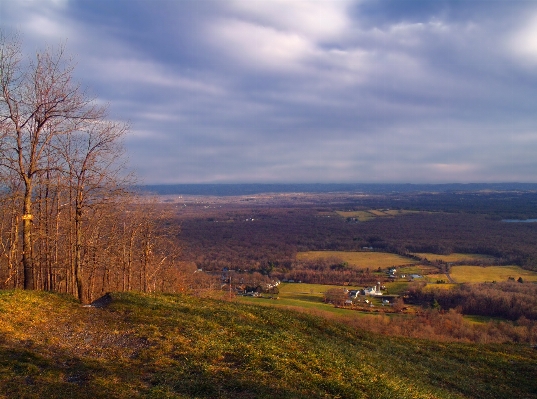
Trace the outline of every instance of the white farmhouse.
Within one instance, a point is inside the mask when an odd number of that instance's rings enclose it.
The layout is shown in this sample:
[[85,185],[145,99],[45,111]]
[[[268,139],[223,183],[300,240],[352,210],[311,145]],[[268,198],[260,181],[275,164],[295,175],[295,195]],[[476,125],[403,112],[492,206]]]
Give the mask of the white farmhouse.
[[370,287],[364,289],[364,294],[367,296],[380,296],[384,294],[381,292],[381,288],[380,283],[379,281],[376,286]]

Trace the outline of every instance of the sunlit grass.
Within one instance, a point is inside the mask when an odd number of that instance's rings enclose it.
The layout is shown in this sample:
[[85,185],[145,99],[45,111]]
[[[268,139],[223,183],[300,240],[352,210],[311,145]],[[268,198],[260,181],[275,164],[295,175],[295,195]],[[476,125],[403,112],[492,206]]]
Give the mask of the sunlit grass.
[[337,211],[336,213],[342,217],[347,218],[355,218],[361,222],[365,222],[379,217],[391,217],[405,215],[415,213],[419,213],[418,211],[402,210],[368,210],[366,211]]
[[388,294],[393,295],[400,295],[404,293],[408,288],[409,282],[405,281],[400,281],[402,282],[390,282],[383,284],[387,287]]
[[[335,308],[332,304],[323,303],[324,293],[328,290],[334,288],[358,289],[362,287],[345,287],[334,285],[311,284],[303,283],[283,283],[278,286],[279,292],[277,295],[266,294],[262,297],[237,297],[242,302],[271,306],[282,307],[292,307],[296,309],[301,309],[310,310],[315,309],[322,312],[341,315],[349,312],[348,310]],[[269,299],[273,297],[279,299]]]
[[430,253],[416,253],[412,254],[424,259],[426,259],[432,262],[436,261],[451,262],[461,262],[478,261],[486,263],[494,262],[495,258],[491,256],[478,254],[470,254],[454,253],[447,255],[442,255]]
[[449,290],[447,289],[452,289],[458,286],[458,284],[445,283],[441,284],[436,284],[432,283],[434,284],[428,284],[422,289],[425,291],[427,291],[439,289],[444,289]]
[[499,282],[503,281],[507,281],[510,277],[516,279],[522,277],[524,281],[537,281],[537,273],[523,269],[517,266],[489,266],[485,267],[477,266],[453,266],[450,271],[450,274],[456,283],[472,283],[491,282],[495,281]]
[[405,266],[401,267],[398,269],[398,273],[407,275],[410,274],[418,274],[423,275],[438,274],[439,269],[437,267],[428,265],[424,265],[416,264],[417,265]]
[[332,258],[337,258],[353,267],[360,269],[366,269],[375,270],[379,268],[384,269],[394,266],[398,267],[399,266],[418,263],[416,260],[395,254],[379,252],[365,251],[361,252],[341,251],[308,251],[306,252],[298,252],[296,256],[296,260],[314,260]]
[[[283,283],[278,286],[279,290],[280,296],[283,296],[289,294],[314,295],[321,297],[328,290],[332,288],[343,288],[342,286],[334,285],[315,284],[303,283]],[[349,290],[361,288],[356,286],[348,286],[344,288],[346,288]]]
[[537,389],[537,351],[518,345],[477,345],[442,343],[374,335],[330,319],[278,308],[176,295],[157,295],[128,293],[114,294],[112,304],[105,309],[83,308],[67,297],[37,292],[12,291],[0,293],[0,398],[254,398],[482,398],[533,398]]
[[494,317],[475,315],[464,315],[464,319],[472,323],[477,324],[485,324],[492,321],[497,321],[495,322],[503,321],[502,319]]
[[364,222],[375,218],[376,216],[370,212],[366,211],[337,211],[337,214],[345,218],[355,218],[359,220],[360,222]]

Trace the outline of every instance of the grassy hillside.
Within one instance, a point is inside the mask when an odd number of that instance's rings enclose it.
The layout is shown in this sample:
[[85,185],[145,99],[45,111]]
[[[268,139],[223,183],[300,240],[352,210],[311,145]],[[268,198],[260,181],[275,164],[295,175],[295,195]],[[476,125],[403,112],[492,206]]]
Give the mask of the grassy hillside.
[[513,345],[476,345],[439,343],[379,336],[351,329],[326,320],[285,310],[238,303],[171,295],[113,294],[112,304],[102,309],[81,307],[68,297],[42,292],[0,291],[0,398],[129,398],[136,397],[169,398],[489,398],[537,398],[537,351],[528,347]]

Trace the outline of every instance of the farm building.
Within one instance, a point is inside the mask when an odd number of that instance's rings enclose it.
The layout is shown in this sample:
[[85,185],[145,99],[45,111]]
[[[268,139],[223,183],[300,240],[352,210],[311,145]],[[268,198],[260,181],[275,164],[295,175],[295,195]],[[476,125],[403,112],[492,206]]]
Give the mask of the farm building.
[[383,294],[377,286],[372,286],[374,287],[369,287],[364,290],[364,295],[369,296],[379,296],[383,295]]

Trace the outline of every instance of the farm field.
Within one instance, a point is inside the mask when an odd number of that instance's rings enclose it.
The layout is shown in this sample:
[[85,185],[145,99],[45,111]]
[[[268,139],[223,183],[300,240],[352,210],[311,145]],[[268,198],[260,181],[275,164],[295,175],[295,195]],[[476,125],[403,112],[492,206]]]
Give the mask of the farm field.
[[[458,286],[458,284],[445,283],[441,284],[432,283],[428,283],[427,286],[424,287],[424,291],[429,291],[434,289],[435,290],[440,289],[444,289],[446,290],[454,288]],[[444,276],[444,281],[445,279],[445,274]]]
[[424,257],[430,261],[437,261],[437,260],[445,262],[460,262],[477,261],[481,261],[485,263],[494,262],[495,258],[491,256],[478,254],[470,254],[454,253],[447,255],[442,255],[430,253],[413,253],[413,255],[417,256],[423,259]]
[[314,260],[332,258],[342,259],[341,261],[346,262],[350,265],[360,269],[366,269],[375,270],[379,268],[387,268],[393,266],[401,266],[419,263],[417,261],[406,257],[390,253],[374,252],[358,252],[336,251],[308,251],[297,253],[296,258],[298,260]]
[[416,264],[414,265],[399,267],[398,272],[402,274],[416,274],[425,275],[438,274],[439,271],[438,268],[434,266]]
[[440,273],[434,274],[429,274],[425,276],[425,278],[428,284],[434,284],[438,281],[440,280],[444,280],[446,283],[448,281],[446,274]]
[[338,318],[344,316],[360,317],[364,315],[359,312],[351,311],[347,309],[334,307],[332,304],[323,303],[321,297],[316,301],[307,300],[307,298],[297,299],[288,298],[280,295],[278,300],[272,300],[262,297],[255,298],[251,297],[238,297],[237,300],[240,303],[272,307],[288,309],[292,309],[300,312],[333,318],[335,316]]
[[342,217],[347,218],[357,218],[360,222],[364,222],[378,217],[391,217],[403,215],[413,213],[417,213],[416,211],[400,210],[369,210],[365,211],[336,211],[336,213]]
[[[324,293],[331,288],[343,288],[343,286],[300,283],[283,283],[279,285],[278,299],[274,300],[266,299],[276,295],[265,294],[264,297],[237,297],[240,302],[279,307],[292,308],[300,310],[313,311],[321,313],[327,313],[337,315],[349,315],[349,311],[345,309],[337,308],[332,305],[323,302]],[[357,289],[362,287],[350,287],[344,287],[350,290]],[[358,312],[352,312],[352,314],[358,314]]]
[[384,283],[387,289],[388,294],[391,295],[402,295],[408,288],[409,283],[405,281],[400,281],[396,282],[390,282]]
[[[345,288],[349,290],[354,290],[364,288],[361,286],[348,286],[344,287],[335,285],[328,285],[301,283],[282,283],[279,287],[278,300],[267,299],[274,295],[266,294],[262,297],[238,297],[239,302],[258,304],[269,306],[284,307],[290,307],[303,310],[315,310],[321,313],[326,313],[349,316],[356,315],[358,318],[363,316],[362,312],[350,311],[348,309],[336,308],[331,304],[327,304],[323,302],[324,293],[330,289],[335,288]],[[398,295],[403,293],[408,287],[408,282],[385,283],[389,295]],[[377,306],[381,306],[382,297],[367,297]]]
[[477,266],[453,266],[450,271],[450,275],[456,283],[479,283],[496,281],[498,282],[507,281],[510,276],[516,280],[521,277],[526,281],[532,281],[537,282],[537,273],[523,269],[517,266],[489,266],[485,267]]

